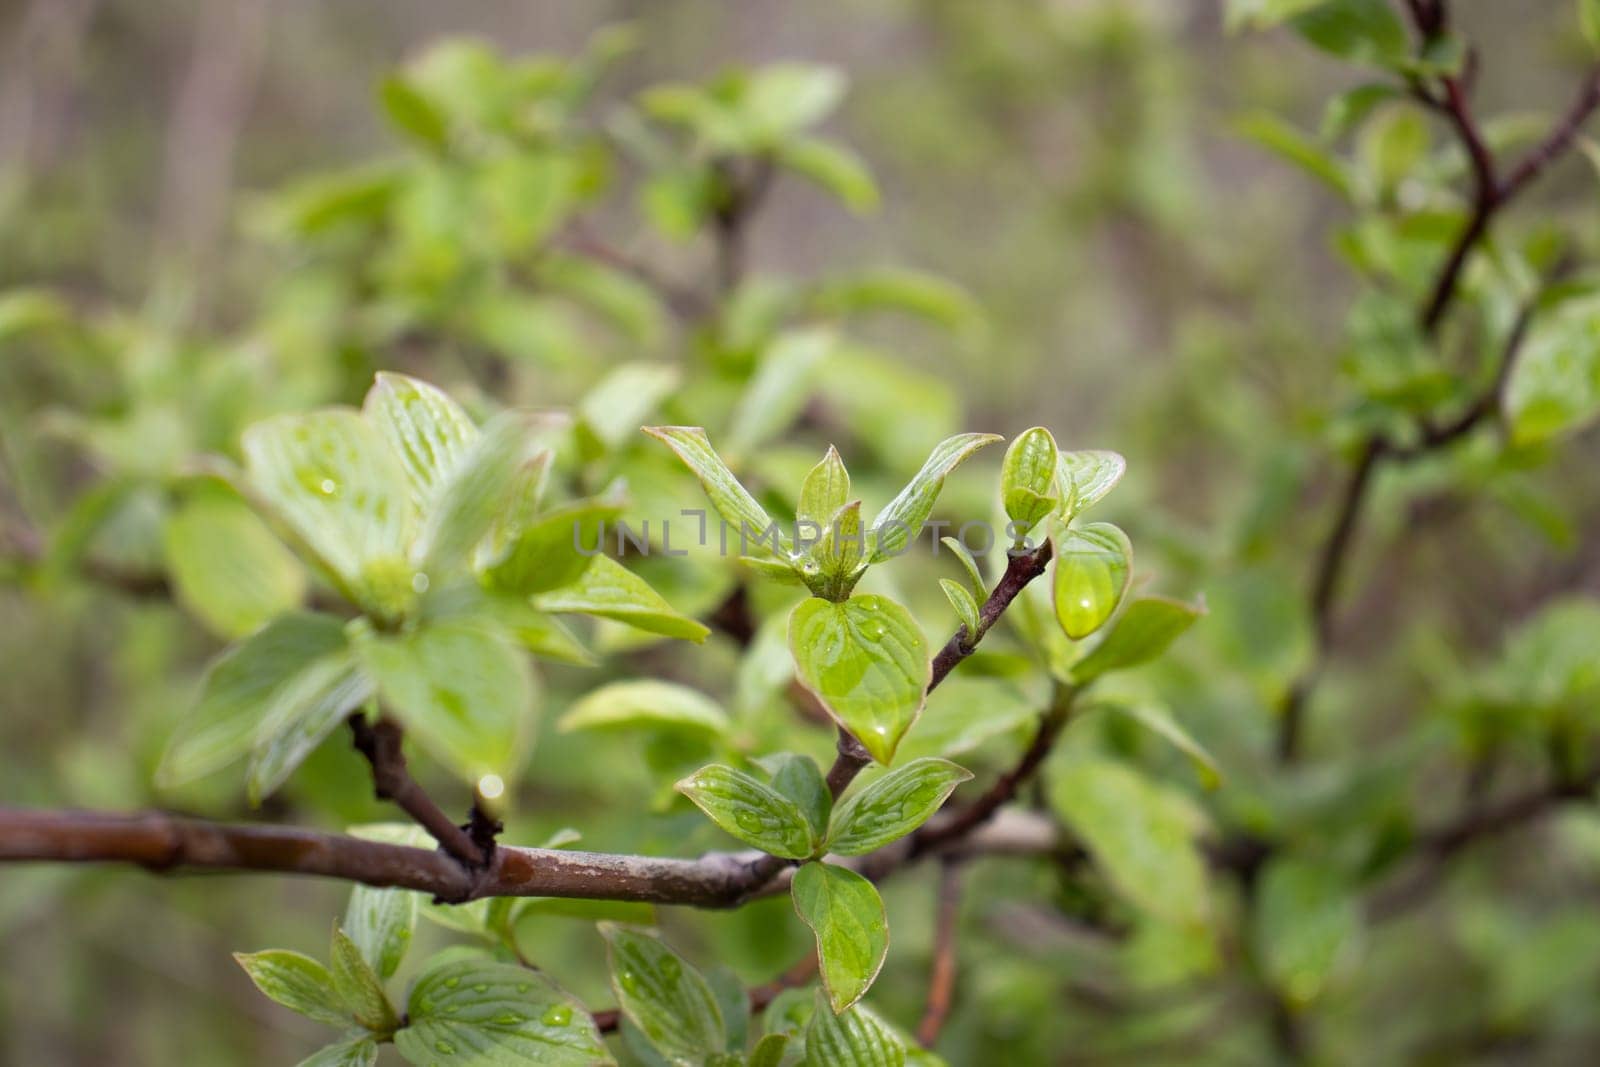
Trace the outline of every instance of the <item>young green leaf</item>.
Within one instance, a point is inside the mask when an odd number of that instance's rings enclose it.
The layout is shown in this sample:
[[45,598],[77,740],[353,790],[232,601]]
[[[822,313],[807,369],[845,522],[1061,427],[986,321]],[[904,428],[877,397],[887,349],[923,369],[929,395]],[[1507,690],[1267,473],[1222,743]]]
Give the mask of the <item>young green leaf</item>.
[[376,680],[382,700],[420,744],[457,773],[472,781],[489,772],[507,777],[519,767],[531,742],[535,717],[535,682],[526,658],[496,628],[446,618],[398,635],[363,634],[356,644],[366,671]]
[[253,632],[268,621],[298,606],[305,597],[305,573],[294,557],[240,498],[230,493],[205,492],[191,496],[176,508],[163,527],[164,559],[178,599],[216,633],[233,639]]
[[397,576],[405,571],[405,585],[411,581],[404,561],[416,522],[404,471],[390,448],[372,427],[355,412],[347,409],[327,409],[302,415],[280,415],[249,427],[243,438],[246,471],[252,486],[296,540],[353,600],[380,611],[391,611],[397,594]]
[[324,1047],[300,1062],[296,1067],[376,1067],[378,1059],[378,1044],[371,1036],[362,1035]]
[[1117,617],[1111,628],[1094,648],[1071,668],[1073,677],[1081,684],[1108,672],[1138,665],[1157,657],[1204,613],[1203,607],[1161,597],[1147,597],[1135,600]]
[[759,764],[769,773],[773,788],[796,805],[806,817],[817,840],[821,842],[826,834],[833,803],[833,798],[819,767],[809,756],[793,753],[781,753],[758,760]]
[[412,891],[358,885],[354,887],[348,902],[343,923],[344,930],[380,979],[392,978],[407,953],[414,934],[418,910],[418,895]]
[[1008,517],[1015,525],[1018,537],[1023,536],[1059,507],[1057,468],[1059,451],[1053,436],[1043,427],[1033,427],[1018,436],[1009,446],[1002,464],[1002,500]]
[[724,1023],[713,990],[697,970],[658,939],[640,931],[609,923],[600,923],[600,931],[606,942],[613,989],[623,1015],[639,1029],[659,1054],[673,1066],[698,1067],[710,1053],[722,1052],[726,1048]]
[[1056,811],[1083,843],[1118,891],[1140,908],[1169,921],[1192,925],[1203,923],[1208,915],[1206,867],[1196,843],[1196,815],[1186,800],[1121,763],[1106,759],[1078,759],[1062,764],[1049,782],[1049,796]]
[[748,1067],[781,1067],[790,1041],[789,1035],[782,1033],[770,1033],[765,1035],[758,1041],[748,1057]]
[[577,581],[568,586],[533,596],[532,603],[538,610],[560,614],[569,613],[587,614],[615,620],[652,633],[700,642],[709,635],[709,628],[676,611],[645,581],[608,557],[598,555]]
[[394,1034],[395,1047],[410,1063],[432,1067],[510,1067],[520,1064],[539,1064],[548,1067],[588,1067],[614,1063],[587,1009],[540,973],[514,965],[467,958],[443,961],[427,970],[413,986],[408,1000],[407,1025]]
[[447,147],[449,139],[449,121],[428,98],[413,87],[402,76],[391,76],[382,80],[379,87],[380,100],[390,122],[425,147],[440,152]]
[[479,435],[470,417],[449,395],[429,383],[401,374],[379,371],[363,402],[362,415],[376,428],[403,465],[412,502],[417,514],[426,514],[439,491],[449,481]]
[[659,362],[629,362],[615,368],[581,399],[578,408],[581,424],[609,449],[617,449],[630,440],[635,440],[641,423],[681,384],[681,373],[677,367]]
[[912,832],[936,812],[957,786],[973,777],[970,772],[944,759],[922,758],[890,771],[844,801],[834,813],[826,844],[829,851],[841,855],[859,855],[874,851]]
[[1503,396],[1504,413],[1515,441],[1520,444],[1536,443],[1590,424],[1600,413],[1600,298],[1572,300],[1539,317],[1534,323],[1514,365]]
[[327,968],[317,961],[302,954],[285,950],[267,950],[256,953],[235,953],[234,957],[262,993],[277,1003],[317,1021],[337,1026],[348,1026],[353,1020]]
[[1323,992],[1335,970],[1360,932],[1362,919],[1358,900],[1339,872],[1309,861],[1284,856],[1269,862],[1260,876],[1257,907],[1252,912],[1251,944],[1271,983],[1295,1005],[1308,1005]]
[[567,504],[544,513],[514,532],[495,563],[484,570],[485,577],[496,588],[505,592],[526,595],[545,592],[569,585],[583,576],[601,549],[606,527],[623,514],[623,502],[611,499],[592,499]]
[[800,681],[815,694],[832,715],[880,762],[888,765],[899,742],[921,711],[931,673],[928,645],[919,627],[905,608],[887,598],[863,594],[838,603],[811,597],[796,607],[790,617],[789,643]]
[[1069,520],[1082,513],[1109,493],[1123,477],[1126,469],[1126,461],[1119,453],[1107,451],[1060,452],[1058,462],[1058,476],[1061,482],[1060,495],[1064,505],[1064,519]]
[[682,685],[649,679],[610,683],[592,691],[575,703],[557,724],[559,731],[653,728],[715,736],[722,736],[731,726],[727,714],[717,702],[699,691]]
[[987,600],[987,590],[980,570],[970,550],[957,538],[947,536],[941,538],[941,545],[953,553],[963,569],[969,582],[969,589],[976,600]]
[[1289,20],[1291,26],[1312,45],[1327,52],[1351,60],[1389,65],[1405,58],[1409,49],[1409,38],[1404,25],[1386,0],[1325,0]]
[[983,309],[968,292],[944,277],[926,272],[895,267],[866,269],[853,275],[836,276],[819,287],[815,296],[816,309],[826,315],[844,315],[891,311],[906,313],[953,332],[972,334],[984,327]]
[[330,954],[333,984],[357,1021],[363,1026],[377,1034],[388,1035],[400,1026],[399,1020],[383,989],[381,981],[362,955],[357,945],[341,930],[335,927]]
[[777,151],[777,159],[782,166],[809,180],[835,197],[851,211],[859,215],[869,214],[877,210],[880,200],[879,189],[870,169],[860,156],[848,148],[835,142],[811,137],[799,137],[784,142]]
[[809,471],[802,484],[796,513],[797,523],[804,523],[814,527],[814,536],[819,538],[829,522],[848,501],[851,483],[848,471],[837,450],[831,445],[822,460]]
[[743,532],[759,545],[762,535],[775,528],[773,521],[732,473],[711,445],[703,428],[697,427],[664,426],[645,428],[644,432],[666,443],[695,474],[715,507],[732,528],[730,535]]
[[509,411],[492,419],[437,493],[413,549],[413,560],[432,573],[444,573],[465,568],[471,563],[473,550],[487,537],[499,516],[507,509],[524,466],[533,461],[530,445],[534,430],[530,417]]
[[811,561],[821,573],[817,589],[827,594],[828,599],[837,600],[845,597],[864,568],[863,560],[865,539],[861,519],[861,502],[857,500],[846,505],[833,515],[823,528],[821,538],[811,550]]
[[798,869],[791,884],[791,893],[797,913],[815,934],[822,979],[832,1014],[844,1012],[867,992],[882,967],[888,949],[888,928],[883,903],[872,883],[858,874],[840,866],[813,861]]
[[834,337],[830,330],[815,328],[780,334],[766,349],[757,370],[732,414],[726,446],[730,455],[743,456],[783,431],[801,412],[813,389],[816,368],[834,347]]
[[168,745],[156,775],[159,786],[167,788],[207,775],[243,756],[253,743],[258,727],[295,676],[308,665],[347,646],[342,621],[331,616],[300,612],[279,616],[260,631],[223,653],[210,667],[199,700]]
[[374,684],[359,668],[353,651],[347,647],[312,661],[287,679],[257,728],[247,774],[247,793],[252,806],[276,791],[313,750],[355,710],[367,702],[374,693]]
[[965,629],[969,640],[981,630],[980,608],[977,602],[967,588],[950,579],[940,579],[939,583]]
[[1189,757],[1206,788],[1214,788],[1221,782],[1221,770],[1212,755],[1181,726],[1166,709],[1149,704],[1125,702],[1121,700],[1109,700],[1096,703],[1085,709],[1084,713],[1099,709],[1126,716],[1162,738]]
[[1123,531],[1110,523],[1091,523],[1084,526],[1064,528],[1056,534],[1053,594],[1056,617],[1066,635],[1074,640],[1080,640],[1096,632],[1114,613],[1127,589],[1131,574],[1131,544]]
[[805,859],[816,853],[820,843],[808,818],[794,802],[771,786],[748,774],[723,765],[709,765],[677,783],[674,788],[689,799],[723,830],[742,841],[773,855],[794,859]]
[[992,434],[967,433],[951,437],[936,446],[922,468],[902,490],[872,521],[873,550],[871,559],[875,562],[900,554],[916,536],[932,511],[947,476],[978,450],[1003,438]]
[[816,1004],[806,1030],[805,1067],[902,1067],[907,1061],[907,1049],[902,1040],[871,1011],[861,1004],[839,1013],[829,1009],[828,1000],[819,989],[816,994]]
[[845,93],[847,79],[839,69],[821,65],[792,63],[772,63],[754,72],[748,83],[740,108],[743,117],[750,126],[757,144],[765,145],[779,143],[790,135],[819,122],[835,109]]

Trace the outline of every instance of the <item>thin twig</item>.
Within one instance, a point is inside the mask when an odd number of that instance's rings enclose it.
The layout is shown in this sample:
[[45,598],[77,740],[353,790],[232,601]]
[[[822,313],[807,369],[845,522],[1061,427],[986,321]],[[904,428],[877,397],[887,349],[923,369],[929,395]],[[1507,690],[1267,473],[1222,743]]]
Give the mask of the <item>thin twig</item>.
[[403,751],[403,728],[391,719],[381,718],[374,724],[368,722],[364,713],[357,713],[348,718],[354,745],[371,765],[376,798],[394,802],[428,832],[450,856],[471,868],[483,868],[493,851],[492,833],[487,837],[488,847],[479,844],[486,828],[482,814],[475,815],[473,825],[479,832],[473,833],[456,824],[409,773]]
[[941,866],[933,955],[925,1010],[916,1031],[917,1041],[927,1049],[936,1043],[951,1009],[957,970],[957,933],[963,885],[961,862],[948,858]]

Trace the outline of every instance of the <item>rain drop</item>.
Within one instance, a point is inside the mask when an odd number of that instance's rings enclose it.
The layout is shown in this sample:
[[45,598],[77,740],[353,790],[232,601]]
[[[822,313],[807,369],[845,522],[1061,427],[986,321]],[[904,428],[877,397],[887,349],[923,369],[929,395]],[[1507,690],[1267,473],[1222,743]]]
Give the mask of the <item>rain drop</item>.
[[410,584],[413,591],[419,595],[427,592],[429,585],[429,578],[425,573],[417,572],[412,576]]
[[564,1005],[555,1005],[546,1010],[541,1019],[544,1025],[554,1027],[564,1027],[570,1023],[572,1015],[571,1009]]

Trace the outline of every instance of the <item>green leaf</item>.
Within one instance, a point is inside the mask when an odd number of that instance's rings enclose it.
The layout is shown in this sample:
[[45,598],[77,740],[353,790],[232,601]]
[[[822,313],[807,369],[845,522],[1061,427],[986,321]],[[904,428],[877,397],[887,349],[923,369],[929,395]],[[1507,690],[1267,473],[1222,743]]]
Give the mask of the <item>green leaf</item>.
[[815,64],[779,63],[757,70],[750,79],[739,109],[755,132],[755,139],[760,143],[772,143],[821,121],[837,107],[846,90],[846,81],[842,72],[834,68]]
[[815,761],[808,756],[792,753],[779,753],[757,761],[769,773],[773,789],[793,802],[806,817],[818,841],[822,841],[826,835],[833,799],[822,773]]
[[246,471],[253,486],[283,525],[351,599],[383,614],[393,612],[397,595],[409,592],[410,575],[404,559],[415,527],[415,514],[409,497],[405,471],[378,433],[356,412],[346,409],[327,409],[300,415],[280,415],[249,427],[243,438]]
[[1221,771],[1212,755],[1181,726],[1166,709],[1149,704],[1109,700],[1091,705],[1085,712],[1101,709],[1128,717],[1162,738],[1189,757],[1206,787],[1215,788],[1221,781]]
[[1202,607],[1162,597],[1148,597],[1135,600],[1120,614],[1096,647],[1072,667],[1072,676],[1082,683],[1109,672],[1135,666],[1157,657],[1205,612]]
[[731,726],[727,714],[717,702],[700,691],[679,684],[648,679],[611,683],[592,691],[572,706],[558,722],[558,729],[564,733],[578,730],[654,728],[716,736],[724,735]]
[[858,874],[840,866],[813,861],[800,867],[791,883],[791,893],[797,913],[815,934],[822,979],[832,1013],[844,1012],[867,992],[883,965],[888,946],[888,929],[883,903],[872,883]]
[[874,268],[854,275],[832,279],[817,290],[814,299],[818,311],[825,315],[846,315],[885,311],[897,311],[913,315],[954,332],[972,334],[983,325],[983,312],[971,295],[947,279],[929,273],[899,268]]
[[1409,49],[1408,32],[1387,0],[1328,0],[1293,17],[1289,23],[1303,38],[1319,49],[1350,60],[1391,65],[1405,58]]
[[605,498],[579,501],[552,509],[508,534],[509,542],[496,562],[486,569],[485,576],[494,587],[505,592],[526,595],[550,591],[577,582],[589,568],[601,549],[605,527],[623,515],[624,506],[620,501]]
[[1271,861],[1260,876],[1251,934],[1254,950],[1272,984],[1292,1005],[1307,1006],[1323,992],[1335,969],[1358,934],[1362,919],[1359,903],[1338,872],[1311,862],[1285,857]]
[[[597,313],[619,329],[639,348],[649,351],[657,345],[667,325],[661,298],[651,286],[623,270],[580,256],[565,256],[548,250],[539,266],[539,280],[546,286],[569,297]],[[632,436],[641,415],[622,440]],[[672,370],[656,364],[657,369]]]
[[901,1039],[873,1013],[863,1005],[835,1014],[836,1009],[828,1010],[828,1000],[819,989],[815,995],[816,1004],[806,1029],[805,1067],[902,1067],[907,1061],[907,1049]]
[[1001,486],[1003,503],[1008,517],[1016,526],[1016,536],[1020,538],[1059,507],[1057,467],[1059,454],[1056,442],[1048,430],[1042,427],[1034,427],[1019,435],[1009,446],[1003,461]]
[[1266,29],[1280,24],[1290,18],[1327,0],[1226,0],[1226,26],[1231,31],[1243,28]]
[[158,784],[165,789],[196,779],[230,764],[248,751],[260,725],[298,673],[312,663],[347,646],[342,622],[334,617],[309,613],[292,613],[274,620],[260,631],[223,653],[209,668],[200,698],[169,744],[156,775]]
[[408,1024],[394,1035],[395,1047],[410,1063],[432,1067],[518,1067],[534,1063],[550,1067],[587,1067],[614,1063],[586,1008],[538,972],[513,965],[468,958],[443,961],[427,970],[412,988],[408,1002]]
[[342,927],[380,979],[387,979],[393,976],[408,951],[413,937],[418,911],[418,895],[411,891],[396,889],[382,889],[364,885],[358,885],[352,889]]
[[1160,918],[1187,925],[1199,925],[1208,918],[1206,864],[1195,843],[1197,815],[1185,800],[1123,764],[1107,759],[1079,759],[1064,763],[1050,781],[1049,796],[1056,811],[1083,843],[1115,888],[1133,904]]
[[599,929],[606,941],[612,986],[621,1010],[670,1064],[698,1067],[708,1054],[725,1050],[724,1022],[711,987],[694,967],[659,940],[635,929],[602,922]]
[[1237,134],[1257,144],[1321,181],[1347,201],[1354,201],[1354,186],[1346,164],[1297,128],[1275,115],[1257,114],[1240,119],[1233,127]]
[[733,412],[726,444],[729,455],[742,456],[779,434],[800,414],[813,389],[816,368],[834,347],[835,340],[831,331],[819,328],[782,333],[767,346],[755,373]]
[[374,693],[374,684],[359,668],[353,651],[347,646],[308,663],[286,680],[256,730],[247,775],[247,795],[252,806],[274,793],[323,740],[343,723],[351,712],[365,704]]
[[[856,500],[843,507],[824,525],[821,537],[809,552],[810,562],[818,569],[820,580],[813,591],[834,601],[847,595],[866,566],[863,561],[865,536],[861,519],[861,501]],[[801,574],[809,575],[804,568]]]
[[381,981],[362,955],[355,943],[341,930],[335,927],[330,953],[332,982],[358,1022],[373,1032],[387,1035],[399,1027],[399,1020],[383,989]]
[[1096,632],[1111,616],[1121,602],[1130,582],[1132,546],[1125,533],[1110,523],[1091,523],[1081,527],[1068,527],[1056,535],[1053,592],[1056,617],[1069,638],[1080,640]]
[[533,596],[532,603],[538,610],[555,613],[577,613],[609,618],[652,633],[700,642],[710,634],[708,628],[674,609],[642,579],[608,557],[598,556],[573,585]]
[[772,519],[754,499],[728,468],[714,449],[702,427],[645,427],[646,433],[666,443],[695,474],[715,507],[733,529],[730,533],[748,532],[750,537],[757,538],[775,527]]
[[674,788],[697,806],[720,828],[740,840],[773,855],[791,859],[805,859],[815,854],[820,843],[809,820],[795,802],[753,776],[724,765],[709,765],[676,783]]
[[364,1035],[326,1046],[300,1062],[296,1067],[376,1067],[378,1056],[378,1044],[372,1037]]
[[470,417],[447,393],[422,380],[392,372],[378,372],[363,402],[363,416],[375,427],[404,467],[411,500],[418,514],[425,514],[444,485],[451,479],[479,435]]
[[1592,47],[1600,49],[1600,0],[1577,0],[1580,30],[1586,42]]
[[592,652],[559,620],[536,609],[525,600],[503,597],[495,597],[489,615],[528,651],[554,661],[580,666],[593,666],[597,661]]
[[838,603],[811,597],[796,607],[789,619],[789,643],[800,681],[817,696],[826,708],[880,763],[889,764],[900,741],[921,710],[932,671],[927,642],[910,613],[901,605],[880,596],[863,595]]
[[1590,424],[1600,412],[1600,299],[1571,300],[1538,318],[1523,343],[1504,393],[1504,412],[1515,442],[1522,444],[1536,443]]
[[950,579],[940,579],[939,583],[965,629],[969,638],[979,632],[981,628],[980,607],[970,591],[964,586]]
[[789,1035],[782,1033],[770,1033],[765,1035],[758,1041],[748,1057],[748,1067],[781,1067],[790,1041]]
[[442,573],[465,569],[472,561],[473,550],[485,540],[496,521],[513,503],[512,492],[520,483],[525,466],[535,461],[530,445],[534,425],[527,415],[507,412],[490,421],[447,482],[436,495],[412,554],[429,572]]
[[535,722],[535,684],[527,660],[497,629],[449,619],[423,625],[412,632],[394,635],[363,633],[355,644],[368,673],[376,680],[382,700],[424,748],[460,775],[472,781],[489,772],[509,778],[521,764],[531,744]]
[[850,488],[850,477],[845,465],[836,449],[831,444],[823,459],[809,471],[802,484],[796,515],[797,523],[814,527],[818,535],[849,500]]
[[0,293],[0,343],[8,342],[28,333],[69,325],[73,320],[73,313],[69,304],[54,292],[39,288],[19,288]]
[[919,827],[940,808],[957,786],[973,777],[970,772],[944,759],[922,758],[890,771],[847,799],[835,812],[828,835],[827,849],[839,855],[860,855],[874,851],[904,836]]
[[950,437],[936,446],[920,471],[874,519],[870,527],[873,538],[872,562],[876,562],[900,554],[918,534],[933,508],[947,476],[979,449],[1003,439],[997,435],[969,433]]
[[399,76],[389,76],[380,83],[380,101],[391,123],[426,147],[435,150],[447,148],[449,137],[448,120],[429,99]]
[[1403,96],[1402,90],[1395,86],[1382,83],[1375,83],[1359,86],[1330,98],[1325,106],[1320,131],[1321,137],[1326,141],[1336,140],[1355,128],[1379,106]]
[[844,146],[831,141],[810,137],[799,137],[786,142],[779,147],[776,157],[781,165],[811,181],[836,198],[854,213],[863,215],[875,212],[880,204],[880,192],[871,171],[859,155]]
[[272,619],[300,605],[306,593],[305,573],[295,559],[244,502],[229,493],[205,492],[186,499],[169,516],[163,530],[164,561],[178,599],[218,635],[236,638],[253,632]]
[[968,579],[970,589],[975,599],[987,600],[987,589],[976,561],[971,552],[959,539],[947,536],[941,538],[941,544],[955,555],[956,559],[961,565]]
[[234,958],[246,972],[259,990],[276,1003],[315,1020],[337,1026],[348,1026],[351,1020],[348,1010],[327,968],[317,961],[302,954],[285,950],[267,950],[256,953],[235,953]]
[[636,438],[641,423],[654,412],[662,400],[678,388],[682,377],[678,368],[664,363],[630,362],[618,366],[585,395],[578,405],[578,412],[585,427],[610,449],[615,449]]

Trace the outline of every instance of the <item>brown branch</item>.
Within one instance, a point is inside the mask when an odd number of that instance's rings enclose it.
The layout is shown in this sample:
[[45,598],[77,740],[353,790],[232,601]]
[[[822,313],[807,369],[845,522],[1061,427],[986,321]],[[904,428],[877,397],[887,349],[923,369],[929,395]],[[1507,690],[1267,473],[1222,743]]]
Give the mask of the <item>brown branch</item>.
[[957,969],[956,942],[963,883],[961,864],[952,858],[941,865],[934,945],[926,1007],[916,1031],[917,1041],[925,1047],[932,1047],[936,1042],[951,1009]]
[[743,167],[731,158],[717,161],[713,169],[721,184],[721,196],[711,215],[715,255],[715,273],[719,296],[726,297],[736,288],[744,276],[749,222],[770,188],[777,171],[773,159],[763,155],[747,161]]
[[486,828],[480,812],[472,822],[478,833],[472,833],[455,823],[409,773],[403,751],[403,730],[397,722],[383,717],[374,724],[368,722],[364,713],[357,712],[348,719],[355,747],[370,763],[376,798],[395,803],[430,834],[449,855],[470,868],[483,868],[493,851],[493,838],[489,836],[489,848],[479,844]]

